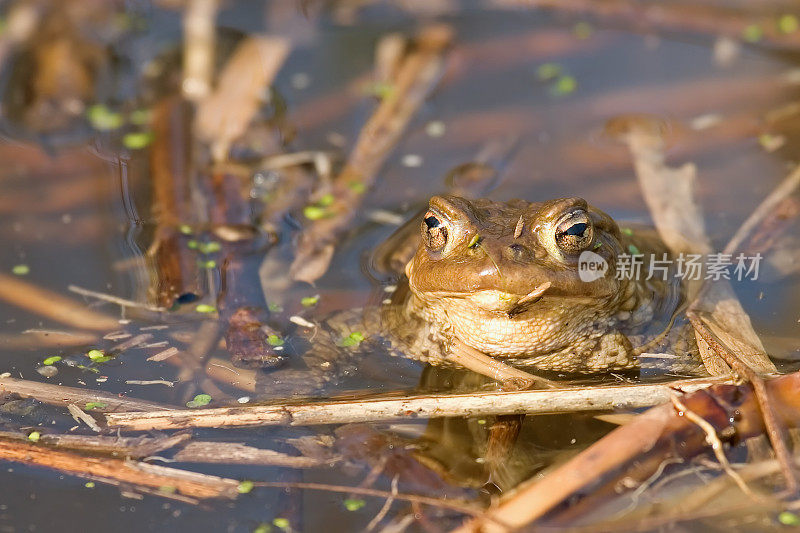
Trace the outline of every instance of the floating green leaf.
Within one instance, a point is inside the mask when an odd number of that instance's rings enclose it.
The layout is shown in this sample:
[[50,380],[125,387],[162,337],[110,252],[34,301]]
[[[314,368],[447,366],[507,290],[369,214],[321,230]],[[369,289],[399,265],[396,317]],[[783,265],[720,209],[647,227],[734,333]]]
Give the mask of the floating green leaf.
[[92,489],[90,488],[95,488],[95,483],[91,481],[87,482],[86,482],[84,486],[87,488]]
[[251,492],[254,487],[254,482],[249,480],[242,480],[237,487],[237,491],[242,494],[246,494]]
[[29,274],[30,270],[29,266],[24,264],[19,264],[12,267],[12,273],[20,276]]
[[202,407],[208,405],[212,401],[212,397],[207,394],[199,394],[194,397],[194,399],[186,403],[186,406],[191,408]]
[[637,246],[633,244],[629,244],[628,246],[628,250],[631,255],[641,255],[641,253]]
[[87,352],[86,354],[92,361],[106,357],[105,353],[103,351],[96,349],[92,349]]
[[107,404],[106,404],[102,402],[87,402],[85,405],[85,410],[89,410],[100,409],[105,408]]
[[742,35],[743,39],[748,42],[754,43],[760,41],[763,36],[763,29],[759,26],[755,24],[751,24],[744,28]]
[[561,74],[562,70],[561,66],[555,63],[546,63],[539,66],[537,70],[537,76],[539,80],[546,81],[554,79]]
[[339,343],[340,346],[347,347],[357,346],[364,341],[365,337],[362,332],[352,332],[347,336],[342,339]]
[[303,208],[304,216],[310,220],[318,220],[330,216],[329,211],[323,207],[315,205],[310,205]]
[[343,501],[344,506],[347,510],[352,512],[357,511],[364,507],[366,504],[365,500],[359,499],[349,498]]
[[271,302],[269,303],[268,304],[268,308],[270,312],[279,313],[283,311],[283,308],[279,303]]
[[273,525],[285,531],[289,531],[291,529],[290,527],[290,523],[288,519],[280,517],[276,517],[278,518],[273,519]]
[[253,531],[253,533],[271,533],[272,529],[271,525],[264,523],[260,523]]
[[551,88],[551,93],[557,96],[562,96],[567,95],[573,92],[577,89],[577,81],[573,76],[565,75],[558,78],[558,79]]
[[124,122],[123,117],[120,113],[112,111],[105,104],[97,104],[90,107],[87,111],[87,117],[92,126],[96,129],[102,131],[107,131],[120,128]]
[[131,132],[124,135],[122,142],[125,147],[132,150],[138,150],[147,147],[153,140],[153,134],[150,132]]
[[314,306],[319,302],[320,296],[318,295],[313,295],[315,296],[303,297],[301,300],[301,305],[305,307],[310,307]]
[[199,251],[204,254],[209,254],[221,251],[221,243],[214,241],[204,243],[200,243],[198,246]]
[[574,36],[581,40],[588,39],[592,35],[594,31],[592,26],[586,22],[582,21],[575,24],[572,29],[572,32]]
[[202,268],[207,269],[211,269],[216,268],[217,265],[215,260],[200,260],[202,261],[198,261],[198,265]]
[[199,245],[198,241],[192,239],[187,242],[187,247],[190,249],[197,249]]
[[278,335],[274,334],[270,334],[267,339],[268,343],[272,346],[281,346],[284,344],[284,340],[279,337]]
[[130,112],[130,122],[136,125],[143,125],[149,123],[151,118],[151,114],[149,110],[145,109],[140,109]]
[[333,194],[329,193],[322,196],[317,203],[317,205],[324,207],[325,207],[329,206],[333,204],[335,198],[334,198]]
[[633,231],[631,228],[625,227],[621,227],[620,230],[621,233],[628,236],[632,236],[633,235]]
[[62,356],[52,356],[45,358],[42,362],[43,365],[52,365],[61,360],[62,360]]
[[791,14],[784,14],[779,18],[778,25],[779,30],[783,33],[786,34],[794,33],[796,31],[800,28],[800,21],[795,15]]
[[350,190],[357,194],[362,194],[366,192],[366,188],[365,184],[359,181],[352,181],[348,183],[348,186]]
[[178,229],[181,233],[187,235],[191,235],[193,232],[192,228],[189,225],[185,224],[181,224]]
[[32,442],[37,442],[40,440],[41,434],[37,431],[32,431],[32,432],[28,434],[28,440]]
[[383,82],[377,82],[366,85],[364,92],[368,95],[374,96],[381,99],[385,98],[389,96],[393,93],[395,89],[393,85],[389,83]]
[[214,313],[216,312],[216,308],[214,306],[207,304],[200,304],[196,306],[195,310],[199,313],[209,314]]
[[794,513],[787,511],[782,511],[778,516],[778,521],[782,524],[788,526],[800,526],[800,516]]

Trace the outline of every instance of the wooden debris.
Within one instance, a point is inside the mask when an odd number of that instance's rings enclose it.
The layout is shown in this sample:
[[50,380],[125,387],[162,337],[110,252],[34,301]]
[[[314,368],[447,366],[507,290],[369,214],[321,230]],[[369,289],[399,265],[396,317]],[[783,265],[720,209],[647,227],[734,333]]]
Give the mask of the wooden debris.
[[584,386],[566,389],[410,396],[402,398],[376,398],[357,401],[349,400],[323,401],[319,402],[203,409],[122,413],[108,413],[105,420],[108,426],[134,430],[177,429],[196,427],[237,427],[241,426],[338,424],[344,423],[456,416],[481,416],[497,414],[532,414],[629,409],[651,406],[668,401],[672,390],[694,391],[722,381],[718,379],[692,379],[660,384],[616,385],[592,387]]
[[192,101],[200,100],[208,95],[211,89],[215,55],[214,51],[215,41],[215,26],[218,7],[218,0],[189,0],[183,19],[184,39],[183,70],[182,92],[186,99]]
[[0,299],[35,314],[73,327],[95,331],[107,331],[120,327],[117,319],[101,313],[87,309],[85,305],[21,279],[0,273]]
[[82,422],[86,424],[89,428],[96,432],[100,432],[101,430],[97,423],[95,419],[74,404],[69,403],[67,406],[69,412],[75,421],[79,423]]
[[[484,516],[492,522],[480,520],[468,522],[455,531],[464,533],[479,530],[489,533],[510,531],[530,524],[586,488],[591,487],[596,497],[586,496],[577,503],[583,509],[593,508],[602,499],[645,480],[654,473],[665,459],[677,455],[685,459],[707,450],[706,433],[692,421],[676,412],[675,407],[670,403],[650,409],[625,426],[621,426],[564,464],[552,470],[543,478],[532,479],[522,485],[508,498],[486,512]],[[716,433],[726,442],[738,442],[761,433],[765,429],[759,411],[758,402],[750,386],[717,385],[681,398],[682,403],[712,425]],[[766,382],[784,423],[795,425],[800,421],[800,372]],[[573,505],[569,513],[579,513]],[[508,525],[501,528],[497,522]],[[623,479],[634,482],[621,483]]]
[[230,361],[219,358],[211,358],[206,364],[205,370],[207,375],[215,380],[232,386],[244,391],[252,393],[256,391],[257,376],[256,371],[250,369],[240,368],[233,366]]
[[166,467],[105,457],[99,458],[85,456],[30,443],[0,440],[0,460],[12,461],[29,465],[50,468],[60,472],[109,483],[124,483],[139,487],[158,489],[158,494],[167,497],[174,492],[196,499],[219,498],[235,499],[237,495],[238,481]]
[[188,239],[180,233],[180,226],[184,225],[190,229],[198,221],[193,212],[190,193],[191,153],[190,121],[191,111],[188,105],[178,97],[163,99],[153,110],[153,132],[154,138],[150,152],[150,170],[153,187],[153,213],[157,223],[152,242],[147,254],[153,265],[154,277],[151,288],[151,296],[160,307],[171,308],[176,300],[182,298],[195,298],[201,295],[199,270],[195,253],[186,246]]
[[153,455],[159,452],[173,447],[191,438],[189,433],[180,433],[169,437],[141,437],[93,436],[62,434],[45,434],[41,436],[39,442],[49,446],[118,457],[133,459],[139,459]]
[[112,295],[90,290],[73,285],[69,285],[68,290],[74,293],[104,301],[116,304],[122,307],[141,308],[155,312],[163,312],[167,310],[162,307],[157,307],[146,304],[125,299]]
[[[642,115],[632,115],[613,120],[607,126],[607,132],[625,142],[632,154],[638,180],[660,236],[674,254],[709,254],[713,250],[706,232],[701,209],[694,199],[693,189],[696,178],[696,167],[690,163],[676,169],[666,165],[664,150],[664,123],[653,117]],[[738,340],[732,348],[741,349],[740,353],[747,365],[759,373],[771,373],[776,371],[757,335],[753,329],[749,318],[726,279],[713,280],[689,280],[687,284],[687,299],[692,302],[690,309],[705,311],[713,322],[719,325],[718,330],[725,330],[730,338]],[[706,368],[711,375],[727,375],[730,371],[728,365],[717,355],[708,349],[703,340],[698,337],[698,346]]]
[[397,70],[392,86],[363,128],[345,166],[333,182],[331,190],[324,193],[333,195],[333,202],[325,208],[326,215],[311,222],[304,230],[297,247],[297,252],[290,271],[294,279],[312,283],[325,273],[332,257],[335,244],[350,225],[363,201],[365,191],[371,187],[379,170],[406,128],[409,122],[437,82],[442,71],[442,55],[452,39],[452,29],[445,25],[426,27],[417,38],[413,51],[406,56]]
[[272,331],[263,325],[257,313],[257,309],[243,307],[236,310],[229,320],[229,326],[225,336],[226,345],[234,365],[252,368],[269,368],[277,366],[283,363],[285,357],[281,355],[283,341],[276,331]]
[[152,402],[124,397],[116,394],[19,379],[7,377],[0,379],[0,391],[19,394],[24,397],[31,397],[39,401],[50,404],[65,406],[69,404],[83,405],[90,403],[104,405],[94,408],[100,412],[123,411],[150,411],[154,409],[172,409],[168,406]]
[[26,348],[45,348],[54,347],[85,346],[93,344],[99,340],[96,334],[80,331],[38,330],[32,329],[26,330],[19,334],[0,334],[0,344],[5,349],[10,350]]
[[154,361],[156,362],[163,361],[179,353],[178,349],[174,347],[170,347],[147,358],[148,361]]
[[289,52],[289,44],[287,40],[263,36],[251,36],[242,42],[235,51],[220,75],[214,92],[200,102],[194,127],[199,140],[210,144],[213,159],[217,162],[222,162],[228,159],[228,151],[232,142],[242,136],[261,106],[263,97],[283,63]]
[[329,465],[339,459],[333,457],[324,461],[315,458],[300,456],[294,456],[272,450],[257,448],[238,443],[222,442],[195,441],[187,444],[175,454],[174,459],[179,462],[200,463],[243,464],[279,466],[293,468],[309,468]]

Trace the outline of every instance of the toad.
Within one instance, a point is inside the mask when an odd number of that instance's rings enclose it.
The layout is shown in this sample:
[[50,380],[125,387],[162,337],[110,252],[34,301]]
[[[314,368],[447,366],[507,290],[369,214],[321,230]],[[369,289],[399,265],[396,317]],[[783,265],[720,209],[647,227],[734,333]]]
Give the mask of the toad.
[[[636,368],[638,354],[653,342],[634,345],[632,339],[652,322],[656,314],[673,314],[681,292],[672,275],[650,274],[649,258],[668,258],[668,251],[652,230],[622,231],[610,216],[577,197],[542,202],[473,200],[452,196],[433,196],[421,221],[416,253],[405,268],[409,292],[399,291],[394,300],[395,314],[384,314],[384,323],[400,337],[410,338],[399,326],[403,318],[419,318],[430,326],[424,330],[432,344],[413,340],[409,355],[435,364],[447,362],[448,346],[455,338],[472,348],[515,365],[550,371],[588,373]],[[618,259],[642,254],[641,270],[618,274]]]

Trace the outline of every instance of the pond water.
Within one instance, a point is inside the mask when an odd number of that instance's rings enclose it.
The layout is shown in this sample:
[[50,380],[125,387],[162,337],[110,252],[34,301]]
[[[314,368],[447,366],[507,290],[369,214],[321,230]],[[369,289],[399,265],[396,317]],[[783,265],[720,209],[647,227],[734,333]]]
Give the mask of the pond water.
[[[456,35],[440,85],[415,117],[381,170],[351,231],[338,243],[329,272],[313,286],[296,282],[276,298],[292,313],[316,320],[332,311],[378,304],[389,281],[376,279],[369,253],[434,195],[447,189],[444,178],[456,166],[473,161],[488,141],[513,137],[518,140],[491,198],[539,200],[579,195],[620,221],[651,222],[626,149],[602,134],[606,121],[623,114],[646,113],[663,118],[669,126],[669,164],[696,163],[698,171],[697,193],[713,243],[721,248],[758,203],[781,182],[800,152],[795,120],[768,121],[768,114],[795,101],[799,87],[795,57],[757,46],[740,46],[729,63],[723,66],[714,36],[641,32],[619,25],[531,10],[442,5],[442,13],[423,13],[382,5],[321,10],[313,4],[305,17],[295,5],[233,1],[219,14],[218,25],[242,34],[269,31],[289,37],[292,49],[273,86],[286,106],[285,119],[296,131],[286,151],[321,150],[344,158],[376,102],[367,94],[377,40],[391,31],[412,35],[422,20],[434,18],[452,25]],[[0,270],[5,276],[82,302],[90,309],[121,320],[116,330],[149,335],[146,346],[124,350],[109,361],[93,362],[85,355],[89,349],[112,350],[127,339],[108,330],[83,328],[5,299],[0,309],[0,370],[16,378],[108,392],[179,407],[199,393],[212,394],[211,407],[236,404],[236,398],[259,396],[174,362],[146,360],[171,345],[183,350],[202,349],[200,330],[211,330],[210,365],[230,365],[230,354],[217,341],[211,321],[186,310],[200,303],[215,305],[224,255],[212,252],[203,257],[219,263],[204,269],[199,299],[172,315],[133,308],[123,312],[114,304],[68,292],[69,285],[145,303],[151,278],[142,261],[158,222],[149,205],[154,194],[144,151],[122,146],[116,130],[102,132],[80,118],[55,134],[32,130],[17,122],[5,100],[0,175]],[[505,464],[488,475],[483,455],[488,431],[486,418],[383,423],[342,433],[329,426],[194,430],[196,440],[237,442],[296,454],[289,440],[322,435],[357,442],[377,438],[376,448],[335,465],[301,469],[173,462],[168,450],[150,462],[240,480],[357,486],[375,470],[374,488],[390,490],[394,468],[401,476],[400,491],[484,501],[555,462],[562,462],[615,427],[586,415],[528,416]],[[318,490],[259,487],[231,502],[208,500],[196,505],[152,495],[12,462],[0,462],[0,531],[49,530],[130,530],[267,531],[359,531],[378,514],[386,499]],[[155,105],[161,95],[146,95],[144,75],[180,44],[180,12],[132,3],[123,37],[115,40],[113,78],[89,102],[126,110]],[[782,371],[794,370],[800,357],[800,284],[795,270],[787,274],[766,260],[759,280],[735,283],[735,289],[770,354]],[[390,360],[383,366],[370,361],[328,393],[359,395],[447,387],[470,379],[454,371],[435,371],[409,360]],[[262,293],[257,272],[266,254],[285,269],[269,275],[286,275],[299,214],[277,220],[278,244],[224,252],[242,263],[239,293],[258,303]],[[4,400],[0,413],[3,429],[86,434],[62,408]],[[397,501],[381,525],[411,514],[408,531],[445,530],[461,522],[462,513]],[[20,59],[11,53],[3,64],[6,92],[10,91]],[[405,450],[411,444],[427,458],[409,467],[411,453],[393,451],[392,443]],[[285,353],[302,352],[302,342],[289,336]],[[319,295],[317,306],[304,307],[300,299]],[[37,334],[29,330],[67,331],[67,336]],[[45,359],[56,356],[62,360],[44,366]],[[798,227],[778,230],[796,236]]]

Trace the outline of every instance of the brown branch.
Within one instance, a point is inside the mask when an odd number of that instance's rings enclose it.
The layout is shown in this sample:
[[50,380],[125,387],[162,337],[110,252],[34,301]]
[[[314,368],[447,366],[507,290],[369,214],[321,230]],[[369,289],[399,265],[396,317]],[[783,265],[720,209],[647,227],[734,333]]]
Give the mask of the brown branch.
[[773,400],[771,399],[764,380],[734,353],[718,342],[704,322],[695,313],[688,313],[687,315],[697,333],[709,347],[715,351],[737,374],[751,383],[753,388],[769,439],[778,460],[782,467],[782,471],[790,494],[795,495],[800,487],[800,479],[787,445],[785,428],[779,419]]
[[309,468],[329,465],[338,460],[333,456],[325,459],[290,455],[273,450],[256,448],[239,443],[221,442],[195,441],[187,444],[175,454],[174,460],[181,462],[204,463],[266,465],[294,468]]
[[271,482],[255,482],[256,486],[279,488],[291,488],[341,493],[377,497],[386,499],[391,498],[398,500],[413,502],[456,511],[473,516],[479,515],[481,511],[477,508],[466,503],[459,503],[454,501],[412,494],[390,492],[376,489],[361,487],[353,487],[318,483],[298,482]]
[[8,303],[40,316],[74,327],[96,331],[106,331],[115,329],[120,326],[116,318],[87,309],[85,305],[54,292],[34,285],[15,277],[0,274],[0,299]]
[[159,489],[167,498],[173,491],[185,496],[199,499],[214,498],[236,498],[239,481],[170,468],[105,457],[95,458],[23,442],[0,440],[0,460],[12,461],[28,465],[50,468],[64,473],[111,483],[118,482],[146,488]]
[[[591,487],[590,493],[559,515],[559,524],[590,509],[594,509],[605,498],[616,496],[623,487],[630,487],[631,483],[620,480],[645,481],[667,458],[677,456],[687,459],[706,450],[706,433],[693,422],[677,414],[672,404],[668,403],[651,409],[624,426],[618,428],[563,465],[553,470],[541,480],[536,479],[527,481],[509,498],[487,511],[485,517],[500,520],[515,528],[522,527],[557,509],[565,509],[561,505],[579,492],[584,493]],[[715,432],[726,440],[739,441],[764,432],[764,422],[759,412],[759,401],[750,386],[717,385],[683,397],[682,402],[714,427]],[[772,380],[766,384],[776,405],[776,411],[784,422],[796,425],[800,422],[800,372]],[[485,532],[506,531],[490,524],[473,521],[459,528],[459,532],[473,531],[481,526]]]
[[154,265],[155,272],[150,291],[153,298],[160,307],[170,308],[177,297],[186,294],[200,295],[200,276],[196,256],[187,246],[188,239],[179,232],[179,225],[184,224],[191,226],[198,219],[193,215],[190,188],[191,174],[191,143],[190,130],[191,110],[188,105],[178,97],[170,97],[156,104],[153,113],[153,141],[149,156],[150,171],[153,190],[153,214],[157,224],[151,245],[147,253]]
[[251,121],[261,107],[264,91],[268,89],[288,54],[290,45],[285,39],[254,36],[246,39],[237,47],[220,75],[214,92],[200,102],[197,111],[195,130],[198,139],[210,144],[214,161],[221,162],[227,160],[230,144],[244,134]]
[[651,406],[669,400],[671,391],[675,388],[692,392],[721,381],[717,379],[694,379],[661,384],[645,384],[571,388],[567,389],[410,396],[401,398],[377,398],[358,401],[344,400],[289,404],[233,407],[193,410],[153,411],[145,413],[108,413],[105,420],[108,426],[134,430],[175,429],[195,427],[237,427],[244,426],[338,424],[358,422],[458,416],[479,416],[501,414],[534,414],[610,410]]
[[442,69],[442,54],[452,39],[452,28],[440,25],[425,28],[417,38],[415,48],[403,61],[397,69],[397,73],[390,91],[383,99],[362,130],[345,166],[332,184],[333,203],[325,207],[325,216],[313,221],[305,228],[297,247],[297,253],[291,267],[291,274],[294,279],[312,283],[326,272],[332,256],[335,244],[351,224],[363,200],[365,190],[373,185],[377,173],[401,136],[413,116],[437,82]]
[[7,377],[8,378],[0,378],[0,391],[19,394],[24,397],[31,397],[42,402],[65,407],[69,404],[85,405],[87,403],[104,404],[103,408],[99,406],[94,409],[100,412],[127,411],[151,411],[155,409],[172,409],[168,406],[152,402],[124,397],[115,394],[38,382]]

